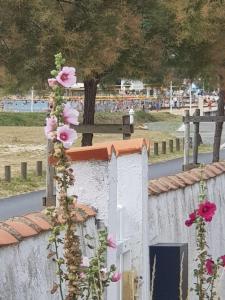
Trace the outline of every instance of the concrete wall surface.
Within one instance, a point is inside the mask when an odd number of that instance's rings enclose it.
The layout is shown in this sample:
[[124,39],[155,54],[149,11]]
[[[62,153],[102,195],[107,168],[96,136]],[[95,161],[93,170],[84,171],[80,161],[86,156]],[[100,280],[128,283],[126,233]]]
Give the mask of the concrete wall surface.
[[[198,205],[199,184],[197,183],[183,189],[179,189],[158,195],[158,196],[149,196],[148,220],[149,232],[149,246],[158,243],[188,243],[189,257],[189,279],[190,287],[193,283],[193,276],[192,272],[195,266],[194,260],[196,256],[196,247],[195,240],[196,236],[195,229],[195,225],[189,228],[185,226],[185,220],[188,219],[188,216]],[[207,199],[212,202],[216,202],[217,209],[216,213],[211,223],[207,225],[208,230],[207,239],[208,239],[209,251],[215,259],[225,254],[225,173],[221,175],[213,178],[207,181]],[[225,299],[225,277],[222,273],[220,284],[221,299]],[[195,299],[193,294],[190,299]]]

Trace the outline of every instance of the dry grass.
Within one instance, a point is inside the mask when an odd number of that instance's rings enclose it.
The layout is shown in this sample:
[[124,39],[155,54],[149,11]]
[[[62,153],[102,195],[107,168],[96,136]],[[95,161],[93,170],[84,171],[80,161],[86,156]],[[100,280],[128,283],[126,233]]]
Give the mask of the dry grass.
[[[43,168],[45,168],[46,162],[46,139],[44,135],[43,127],[24,127],[2,126],[0,129],[0,197],[21,193],[30,190],[34,190],[40,188],[44,188],[44,180],[40,180],[40,184],[37,184],[36,179],[35,179],[33,184],[31,179],[27,185],[19,181],[18,177],[20,173],[20,168],[21,162],[28,162],[28,171],[35,171],[36,161],[41,160],[43,161]],[[137,129],[131,138],[145,138],[150,140],[151,144],[156,141],[168,140],[176,137],[173,133],[143,130]],[[165,155],[160,154],[159,156],[154,156],[151,152],[150,159],[151,162],[157,162],[183,156],[183,151],[179,152],[169,153]],[[122,139],[122,134],[95,134],[94,139],[94,143]],[[4,184],[3,177],[4,179],[4,166],[11,165],[12,177],[17,177],[15,187],[11,184]],[[76,146],[80,146],[81,136],[80,136],[75,145]],[[204,146],[202,151],[206,152],[210,150],[210,148]]]

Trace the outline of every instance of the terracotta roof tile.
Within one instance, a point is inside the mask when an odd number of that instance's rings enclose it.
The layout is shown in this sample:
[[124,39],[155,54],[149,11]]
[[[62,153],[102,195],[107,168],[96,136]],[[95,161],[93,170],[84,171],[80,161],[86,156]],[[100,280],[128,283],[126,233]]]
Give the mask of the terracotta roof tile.
[[174,184],[173,180],[172,182],[169,177],[163,177],[158,180],[169,188],[167,189],[173,189],[171,190],[176,189],[179,187],[175,182]]
[[165,192],[169,191],[168,190],[168,188],[158,180],[153,180],[152,183],[153,187],[154,187],[159,190]]
[[8,246],[13,244],[17,244],[19,241],[12,235],[6,231],[2,229],[0,229],[0,247],[4,246]]
[[109,160],[111,157],[113,152],[115,153],[117,157],[120,156],[128,154],[136,153],[140,153],[145,145],[146,148],[148,148],[146,140],[142,138],[137,138],[139,139],[122,140],[114,141],[106,143],[99,143],[92,145],[94,146],[82,147],[78,147],[67,150],[67,154],[68,154],[72,161],[97,160]]
[[[3,222],[0,222],[0,247],[14,244],[18,243],[25,238],[37,235],[41,232],[51,230],[51,224],[49,218],[42,212],[36,212],[34,213],[29,213],[24,216],[11,218]],[[81,203],[77,203],[76,208],[74,210],[74,214],[78,222],[85,222],[89,218],[96,216],[96,210],[88,206]]]
[[215,165],[209,165],[204,168],[207,170],[208,170],[208,169],[214,173],[215,175],[219,175],[224,172],[220,170],[222,169],[217,168]]
[[171,190],[175,190],[180,188],[184,188],[187,186],[192,185],[198,182],[203,178],[205,180],[218,176],[225,172],[225,162],[223,161],[224,162],[215,163],[208,165],[204,167],[203,171],[199,168],[194,169],[185,172],[179,173],[173,176],[162,177],[158,179],[152,180],[149,182],[149,186],[148,189],[149,195],[158,195],[165,192],[169,192]]
[[186,173],[186,172],[183,173],[178,173],[176,176],[183,181],[185,185],[189,185],[193,184],[193,180],[191,180],[188,176],[187,177],[185,173]]
[[214,167],[215,166],[222,171],[225,172],[225,164],[220,163],[222,162],[216,162],[218,163],[214,163]]
[[184,181],[179,178],[180,177],[174,176],[168,176],[168,179],[169,177],[171,181],[175,184],[177,184],[178,187],[181,188],[185,187],[187,185],[183,182]]
[[19,221],[19,219],[16,221],[15,222],[12,218],[11,220],[6,220],[8,221],[4,222],[16,230],[22,237],[23,238],[35,235],[37,234],[37,231],[35,230],[31,227],[27,225],[22,222]]

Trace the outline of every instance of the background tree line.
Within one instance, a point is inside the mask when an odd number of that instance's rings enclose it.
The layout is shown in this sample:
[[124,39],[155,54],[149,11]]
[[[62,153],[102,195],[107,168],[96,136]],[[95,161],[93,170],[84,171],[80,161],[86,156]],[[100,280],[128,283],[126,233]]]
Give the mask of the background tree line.
[[[119,78],[141,79],[147,82],[163,82],[178,78],[188,78],[192,81],[199,77],[215,85],[219,82],[220,90],[220,95],[218,115],[224,115],[225,74],[225,1],[193,0],[117,0],[113,1],[105,0],[0,0],[0,85],[9,90],[26,90],[33,86],[38,89],[46,88],[46,80],[53,65],[54,54],[60,51],[66,56],[67,64],[76,66],[79,81],[83,81],[85,92],[83,124],[94,124],[95,98],[98,84],[114,83]],[[223,124],[219,122],[216,127],[214,146],[214,161],[219,159],[220,138]],[[83,134],[82,145],[90,145],[92,141],[92,134]]]

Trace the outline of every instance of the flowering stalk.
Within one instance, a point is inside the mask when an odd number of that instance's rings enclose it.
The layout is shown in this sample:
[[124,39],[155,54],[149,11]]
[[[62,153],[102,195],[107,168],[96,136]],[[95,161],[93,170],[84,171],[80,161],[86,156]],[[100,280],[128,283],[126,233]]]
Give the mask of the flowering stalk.
[[200,183],[199,202],[198,209],[194,210],[189,216],[189,220],[186,220],[185,225],[189,227],[196,223],[196,242],[197,250],[198,254],[196,260],[197,267],[194,271],[194,276],[196,279],[193,290],[199,298],[199,300],[203,300],[205,299],[212,300],[216,298],[215,282],[218,277],[219,268],[225,266],[225,256],[221,256],[217,261],[217,263],[214,262],[211,256],[208,252],[207,237],[207,231],[206,229],[207,223],[211,222],[215,213],[216,209],[215,203],[209,202],[206,198],[206,187],[205,182],[201,179]]
[[[59,191],[58,196],[59,208],[48,208],[47,213],[51,219],[53,226],[51,235],[49,239],[49,246],[50,252],[48,257],[53,259],[57,265],[57,274],[59,277],[59,283],[55,283],[51,292],[52,293],[56,292],[59,287],[61,300],[64,300],[63,289],[62,286],[65,281],[67,285],[67,293],[65,300],[92,299],[90,300],[103,300],[104,296],[104,291],[110,282],[115,282],[119,281],[121,277],[121,273],[115,273],[116,268],[113,264],[107,272],[106,267],[106,257],[107,247],[116,248],[116,244],[112,237],[107,235],[107,231],[100,231],[99,236],[99,244],[95,256],[87,263],[87,259],[82,261],[82,254],[80,248],[80,242],[79,238],[76,234],[76,224],[78,223],[76,215],[76,207],[77,201],[76,197],[68,197],[67,192],[68,188],[74,184],[74,176],[70,161],[66,153],[66,149],[70,148],[77,137],[75,130],[70,127],[70,124],[74,125],[78,125],[78,112],[70,107],[71,106],[63,101],[63,87],[69,88],[76,83],[75,69],[70,67],[61,67],[65,62],[61,54],[56,54],[55,59],[56,69],[50,73],[55,77],[48,80],[49,86],[53,89],[53,93],[51,101],[52,109],[50,115],[46,120],[45,133],[48,139],[51,139],[53,143],[53,150],[50,158],[56,169],[56,176],[57,186]],[[63,245],[64,252],[63,257],[59,257],[59,244]],[[61,230],[65,232],[64,237],[62,237]]]
[[[61,296],[63,300],[62,291],[62,284],[63,280],[66,281],[68,289],[66,300],[77,300],[80,294],[80,275],[81,255],[79,238],[76,234],[76,215],[74,211],[76,207],[76,202],[73,197],[67,197],[67,190],[74,182],[74,178],[73,171],[70,167],[70,162],[68,156],[66,155],[66,151],[73,143],[77,136],[75,130],[70,128],[70,124],[77,124],[78,112],[68,107],[68,105],[64,103],[63,96],[63,87],[70,87],[76,82],[75,69],[68,67],[61,67],[65,62],[61,54],[57,54],[55,57],[56,70],[54,70],[50,73],[56,78],[49,79],[49,84],[53,90],[52,104],[52,110],[48,119],[47,117],[45,132],[48,138],[53,141],[53,147],[52,158],[56,171],[55,179],[56,179],[59,191],[59,207],[50,215],[54,224],[52,231],[54,246],[55,244],[56,260],[58,266],[59,284]],[[59,235],[61,227],[57,225],[61,222],[65,231],[64,238],[62,242],[64,246],[64,258],[59,259],[58,252],[58,246],[57,242],[62,241],[55,237]],[[62,265],[66,265],[66,271],[63,271]],[[58,219],[60,215],[61,220]]]
[[[82,299],[89,300],[104,300],[104,293],[107,286],[109,286],[110,282],[118,282],[121,278],[121,274],[116,271],[115,265],[111,265],[108,270],[106,267],[106,263],[107,247],[114,249],[116,248],[116,244],[112,237],[108,235],[106,230],[101,230],[98,237],[99,243],[95,255],[91,259],[83,258],[83,262],[82,266],[83,268],[82,275],[83,273],[82,292]],[[94,248],[89,244],[87,245],[91,248]],[[90,239],[90,237],[87,238]]]

